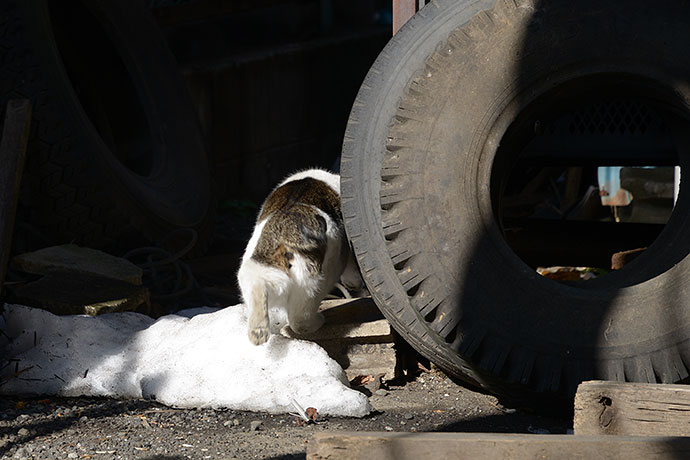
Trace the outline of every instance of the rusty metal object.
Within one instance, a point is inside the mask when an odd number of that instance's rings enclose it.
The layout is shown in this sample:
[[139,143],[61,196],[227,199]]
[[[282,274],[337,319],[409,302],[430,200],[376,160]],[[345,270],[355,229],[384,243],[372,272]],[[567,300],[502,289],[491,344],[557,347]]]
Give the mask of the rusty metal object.
[[613,254],[611,260],[611,270],[618,270],[634,259],[646,250],[648,248],[638,248],[636,249],[618,252]]

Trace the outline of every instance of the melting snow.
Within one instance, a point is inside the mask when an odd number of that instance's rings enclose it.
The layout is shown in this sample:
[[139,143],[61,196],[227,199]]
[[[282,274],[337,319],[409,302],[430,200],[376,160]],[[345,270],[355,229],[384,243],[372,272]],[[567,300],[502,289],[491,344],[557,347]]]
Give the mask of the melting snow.
[[362,417],[372,410],[366,396],[349,388],[342,369],[315,343],[274,335],[262,346],[253,346],[247,338],[246,313],[243,304],[223,309],[203,308],[187,310],[155,320],[137,313],[115,313],[98,316],[57,316],[43,310],[17,305],[5,305],[3,313],[5,341],[0,346],[4,358],[0,363],[0,394],[79,396],[99,396],[154,399],[169,406],[185,408],[205,407],[283,413],[293,411],[292,398],[304,407],[314,407],[322,414]]

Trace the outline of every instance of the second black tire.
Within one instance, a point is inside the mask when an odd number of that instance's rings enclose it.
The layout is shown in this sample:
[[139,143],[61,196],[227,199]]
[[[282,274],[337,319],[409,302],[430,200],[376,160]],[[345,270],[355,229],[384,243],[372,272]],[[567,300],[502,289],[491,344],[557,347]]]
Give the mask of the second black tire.
[[13,97],[29,98],[33,106],[33,117],[21,194],[16,239],[20,243],[33,233],[41,236],[25,244],[32,246],[70,242],[119,252],[149,241],[161,242],[173,231],[182,228],[195,230],[202,247],[212,235],[215,210],[209,164],[197,117],[180,72],[157,25],[142,2],[111,0],[67,1],[25,0],[3,2],[0,32],[2,67],[0,71],[0,105]]
[[[669,123],[689,127],[690,113],[690,16],[687,1],[648,2],[439,0],[430,3],[406,24],[382,52],[363,83],[352,110],[343,145],[341,181],[344,221],[367,285],[377,304],[401,335],[422,354],[453,375],[497,393],[527,401],[569,401],[580,381],[593,378],[648,382],[678,382],[688,377],[690,354],[690,192],[682,187],[673,215],[656,242],[632,265],[585,288],[560,284],[541,277],[512,251],[504,239],[496,208],[503,176],[522,141],[513,134],[522,125],[529,129],[539,115],[560,111],[559,105],[618,91],[625,97],[641,98],[669,116]],[[682,134],[675,139],[681,166],[687,162],[687,141]],[[497,152],[510,133],[515,152]]]

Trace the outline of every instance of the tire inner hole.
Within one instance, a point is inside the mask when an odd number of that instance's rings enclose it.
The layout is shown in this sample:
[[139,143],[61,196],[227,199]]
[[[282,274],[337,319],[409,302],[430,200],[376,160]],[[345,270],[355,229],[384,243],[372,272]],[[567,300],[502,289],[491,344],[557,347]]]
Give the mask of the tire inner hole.
[[48,2],[52,28],[58,50],[73,89],[90,121],[114,157],[131,172],[143,177],[149,177],[154,173],[157,159],[151,130],[135,84],[116,47],[99,21],[80,0],[65,0]]
[[543,98],[521,113],[508,129],[497,152],[492,173],[493,207],[505,240],[513,251],[528,265],[542,275],[556,281],[579,284],[627,267],[639,256],[648,251],[671,217],[679,197],[681,169],[674,133],[675,126],[680,126],[679,117],[653,97],[640,97],[641,91],[627,91],[619,85],[604,85],[593,91],[558,91]]

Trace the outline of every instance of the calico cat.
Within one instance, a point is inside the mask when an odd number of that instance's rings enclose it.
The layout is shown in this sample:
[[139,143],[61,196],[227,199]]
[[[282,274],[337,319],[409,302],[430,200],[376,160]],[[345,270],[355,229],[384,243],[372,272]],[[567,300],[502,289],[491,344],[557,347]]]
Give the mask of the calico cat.
[[342,275],[344,283],[350,286],[360,283],[361,279],[345,234],[340,206],[339,185],[339,176],[323,170],[313,169],[291,175],[272,191],[261,207],[252,235],[245,250],[238,273],[238,280],[243,300],[248,309],[248,332],[250,341],[256,345],[264,344],[272,334],[268,311],[278,309],[287,312],[287,324],[293,333],[302,334],[315,331],[323,324],[324,318],[317,310],[321,301],[331,291]]

